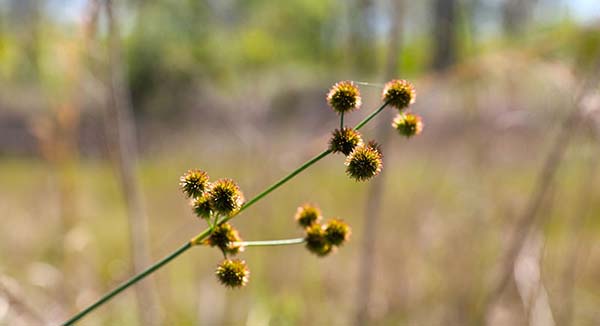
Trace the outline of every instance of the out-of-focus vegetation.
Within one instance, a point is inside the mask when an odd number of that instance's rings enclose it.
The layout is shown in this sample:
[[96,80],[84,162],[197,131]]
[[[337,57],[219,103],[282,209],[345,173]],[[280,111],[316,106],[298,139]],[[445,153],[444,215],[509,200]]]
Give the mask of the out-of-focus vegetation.
[[[0,326],[60,322],[133,273],[128,215],[110,143],[111,120],[106,117],[111,72],[122,73],[137,127],[139,180],[148,218],[151,257],[157,260],[203,229],[177,188],[178,177],[189,168],[200,167],[216,177],[233,177],[249,198],[326,146],[328,135],[339,124],[324,99],[327,88],[338,80],[368,81],[376,85],[362,86],[363,109],[345,118],[352,124],[378,105],[384,76],[407,78],[415,83],[418,95],[414,110],[424,117],[424,134],[409,141],[394,136],[383,148],[385,172],[382,217],[377,228],[374,287],[369,299],[369,325],[476,325],[484,322],[490,325],[596,325],[600,323],[600,224],[598,116],[598,61],[600,57],[600,5],[594,1],[468,0],[391,1],[387,0],[191,1],[129,1],[114,3],[120,65],[109,59],[112,34],[102,0],[0,0],[0,251]],[[369,187],[345,177],[342,157],[330,157],[233,221],[245,240],[274,239],[301,236],[292,219],[297,206],[308,201],[347,220],[353,227],[352,241],[333,256],[318,260],[301,247],[249,248],[243,255],[252,268],[249,286],[236,292],[222,288],[213,275],[219,252],[197,247],[153,275],[163,325],[348,325],[355,321],[360,258],[365,200]],[[573,126],[573,133],[518,258],[508,286],[487,310],[482,308],[494,285],[507,249],[563,121],[578,105],[583,108],[581,122]],[[130,290],[85,319],[84,325],[142,324],[134,292]],[[375,136],[374,124],[364,129],[368,138]]]

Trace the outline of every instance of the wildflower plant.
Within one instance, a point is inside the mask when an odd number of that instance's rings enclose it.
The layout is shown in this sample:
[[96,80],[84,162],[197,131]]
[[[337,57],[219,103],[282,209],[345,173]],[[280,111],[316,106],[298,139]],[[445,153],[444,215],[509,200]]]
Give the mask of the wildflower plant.
[[219,179],[211,183],[207,172],[197,169],[188,170],[180,179],[180,188],[184,195],[191,199],[191,209],[196,215],[207,223],[207,228],[167,256],[115,288],[95,302],[66,321],[63,325],[71,325],[118,294],[159,269],[191,248],[197,246],[217,247],[225,258],[216,268],[215,274],[219,282],[230,288],[241,288],[249,282],[250,269],[244,260],[229,258],[240,253],[248,247],[291,245],[303,244],[310,253],[323,257],[333,253],[350,239],[351,227],[340,218],[329,219],[324,225],[321,210],[315,205],[305,204],[298,207],[292,219],[302,228],[304,233],[302,237],[281,240],[243,241],[239,233],[229,221],[237,216],[300,173],[332,153],[341,153],[347,157],[344,161],[346,173],[349,177],[357,181],[366,181],[378,175],[383,167],[383,157],[381,147],[374,141],[364,142],[359,130],[387,107],[394,107],[401,112],[391,125],[401,134],[408,137],[420,134],[423,125],[420,117],[404,111],[415,101],[415,90],[410,82],[403,80],[392,80],[385,85],[382,94],[383,103],[354,127],[345,127],[344,122],[344,114],[359,109],[362,103],[357,83],[350,81],[344,81],[334,84],[327,94],[326,100],[329,105],[340,116],[340,128],[333,131],[327,148],[323,151],[248,201],[244,201],[244,196],[237,183],[231,179]]

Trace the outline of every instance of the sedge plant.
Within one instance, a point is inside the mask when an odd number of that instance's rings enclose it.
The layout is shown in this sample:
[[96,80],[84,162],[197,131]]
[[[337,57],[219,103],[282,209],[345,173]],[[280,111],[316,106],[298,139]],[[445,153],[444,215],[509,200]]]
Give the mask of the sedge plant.
[[327,104],[339,115],[340,128],[333,131],[326,149],[254,197],[246,201],[242,191],[234,180],[225,178],[211,182],[208,173],[199,169],[190,169],[180,179],[180,187],[185,196],[191,199],[191,204],[194,214],[206,222],[207,228],[177,249],[142,272],[130,278],[66,321],[62,325],[73,325],[82,318],[123,291],[159,269],[193,247],[200,246],[217,247],[222,253],[224,258],[217,266],[215,274],[219,282],[228,288],[241,288],[249,282],[250,273],[247,263],[242,259],[233,257],[239,255],[248,247],[294,245],[303,244],[309,252],[321,257],[331,254],[348,241],[351,234],[351,227],[340,218],[333,218],[323,223],[322,211],[316,205],[307,203],[298,207],[293,219],[303,230],[303,236],[298,238],[260,241],[243,241],[239,232],[228,222],[314,164],[331,154],[343,154],[346,175],[358,182],[366,181],[378,175],[383,167],[383,157],[380,146],[373,140],[365,142],[359,130],[387,107],[394,108],[399,111],[391,126],[407,138],[420,134],[423,128],[423,124],[419,116],[408,112],[410,105],[414,103],[416,95],[413,85],[405,80],[393,80],[384,85],[382,96],[382,104],[354,127],[349,127],[344,124],[344,115],[360,109],[362,101],[357,83],[350,81],[341,81],[332,86],[326,97]]

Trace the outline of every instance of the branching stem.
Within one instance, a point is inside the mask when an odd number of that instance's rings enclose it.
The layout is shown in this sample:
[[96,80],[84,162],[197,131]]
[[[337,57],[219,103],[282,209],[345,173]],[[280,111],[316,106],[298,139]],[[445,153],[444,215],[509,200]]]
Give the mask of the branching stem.
[[305,242],[305,238],[296,238],[292,239],[275,240],[257,241],[251,241],[233,242],[234,246],[241,246],[245,247],[258,246],[273,246],[290,245],[301,244]]
[[[230,220],[269,194],[306,169],[319,161],[331,153],[331,149],[327,149],[322,152],[303,164],[301,166],[270,186],[262,192],[242,205],[240,209],[234,214],[218,219],[216,225],[207,228],[181,247],[168,255],[142,272],[134,276],[106,294],[98,300],[66,321],[63,326],[72,325],[89,313],[111,299],[116,295],[129,287],[133,285],[160,268],[195,245],[200,245],[205,238],[209,236],[212,231],[214,226],[218,226]],[[354,127],[355,130],[359,130],[384,109],[389,104],[385,102],[378,108]],[[299,241],[299,239],[291,239],[289,240],[275,240],[278,241]],[[260,243],[261,241],[247,243]],[[266,244],[269,245],[280,245],[278,244]],[[249,244],[252,245],[260,245],[258,244]]]

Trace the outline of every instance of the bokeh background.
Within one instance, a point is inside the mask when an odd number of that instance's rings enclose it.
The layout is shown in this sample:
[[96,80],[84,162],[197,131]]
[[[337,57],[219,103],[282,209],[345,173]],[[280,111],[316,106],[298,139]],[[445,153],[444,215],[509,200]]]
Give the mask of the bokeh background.
[[600,325],[600,234],[599,117],[600,3],[596,0],[290,0],[284,1],[184,0],[124,1],[88,0],[0,0],[0,325],[59,324],[142,267],[164,256],[205,228],[178,189],[178,177],[190,168],[202,168],[214,178],[235,178],[248,199],[325,148],[330,133],[340,122],[324,100],[329,86],[340,80],[362,81],[363,108],[345,118],[352,124],[380,105],[381,85],[391,78],[410,79],[419,93],[411,110],[423,116],[425,128],[421,136],[406,140],[391,129],[392,108],[364,128],[364,136],[383,142],[384,173],[369,183],[355,183],[344,174],[343,156],[327,157],[233,221],[245,240],[294,238],[303,235],[292,220],[297,206],[305,202],[318,203],[326,217],[342,217],[354,227],[351,242],[329,257],[317,258],[301,246],[250,248],[240,255],[251,268],[251,281],[245,289],[231,291],[219,285],[213,270],[222,258],[218,250],[198,246],[83,319],[82,325]]

